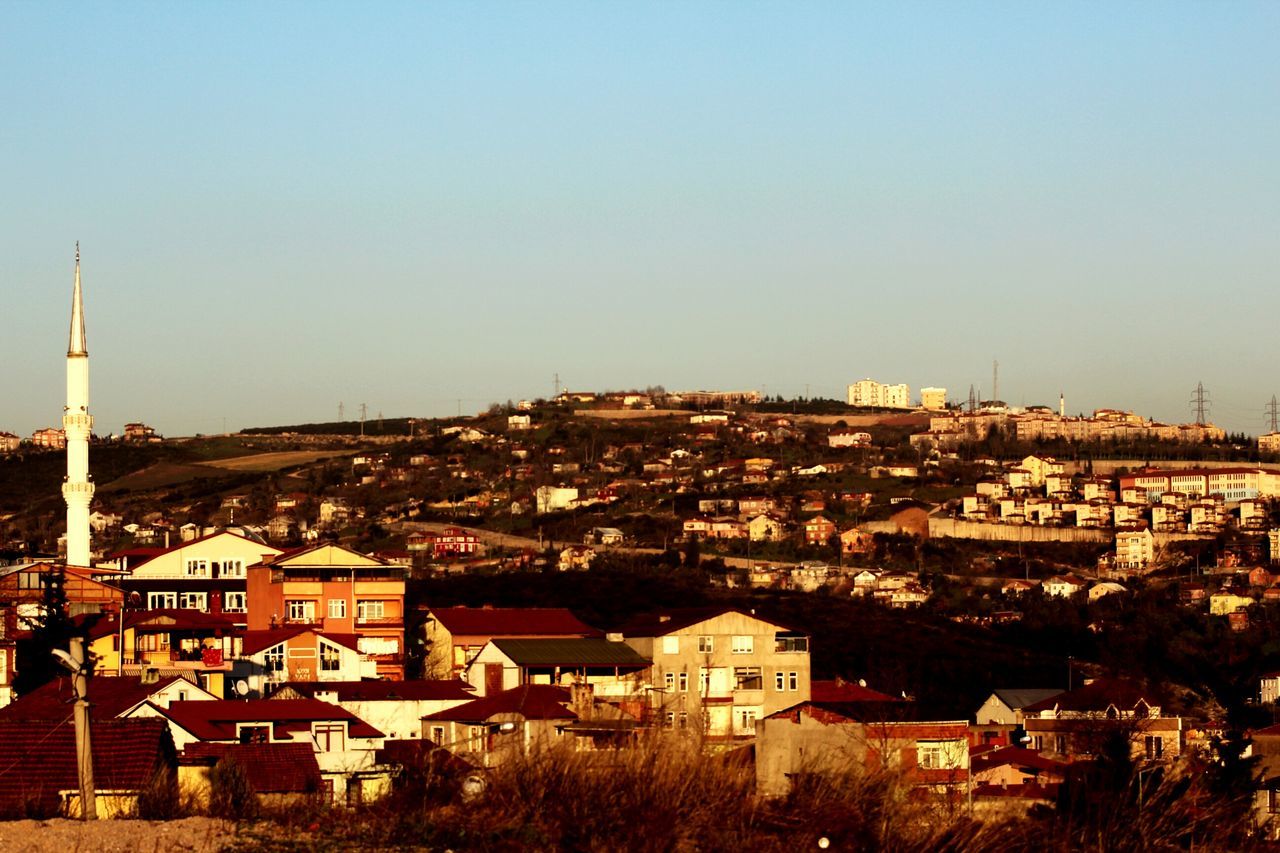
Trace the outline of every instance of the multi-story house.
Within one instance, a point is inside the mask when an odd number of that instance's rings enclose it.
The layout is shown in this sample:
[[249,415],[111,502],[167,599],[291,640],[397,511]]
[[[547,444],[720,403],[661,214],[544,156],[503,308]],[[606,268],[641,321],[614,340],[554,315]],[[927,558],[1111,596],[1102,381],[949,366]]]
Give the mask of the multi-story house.
[[327,543],[273,556],[247,568],[248,626],[252,631],[282,626],[312,626],[324,633],[356,635],[358,651],[376,662],[379,677],[398,679],[404,678],[404,629],[405,567],[334,544]]
[[623,639],[652,664],[651,714],[654,718],[703,731],[709,738],[753,737],[757,720],[809,698],[810,686],[809,637],[780,624],[724,606],[667,612],[638,618],[622,628]]
[[426,646],[426,674],[428,678],[449,678],[459,676],[487,643],[496,638],[602,638],[603,632],[582,622],[566,608],[543,608],[443,607],[428,609],[425,614],[424,627]]
[[148,609],[178,609],[239,614],[239,624],[246,624],[247,602],[247,567],[282,553],[280,549],[229,531],[223,530],[167,549],[136,565],[120,583],[127,593],[137,593],[139,606]]
[[823,516],[819,515],[806,520],[802,524],[802,534],[804,544],[810,546],[824,546],[828,543],[832,535],[836,533],[836,524]]
[[1057,759],[1074,760],[1096,756],[1116,732],[1123,733],[1130,742],[1133,758],[1151,761],[1170,761],[1183,751],[1181,717],[1163,715],[1161,704],[1151,693],[1128,681],[1110,678],[1098,678],[1077,689],[1036,702],[1023,709],[1024,725],[1032,749]]
[[1115,559],[1113,565],[1117,570],[1128,571],[1141,571],[1149,568],[1154,559],[1154,535],[1144,522],[1116,530],[1115,539]]

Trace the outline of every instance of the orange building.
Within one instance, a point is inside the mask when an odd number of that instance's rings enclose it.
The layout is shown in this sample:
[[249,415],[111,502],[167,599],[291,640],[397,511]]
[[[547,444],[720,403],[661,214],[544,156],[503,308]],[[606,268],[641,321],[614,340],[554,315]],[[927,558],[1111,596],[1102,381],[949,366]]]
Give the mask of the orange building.
[[367,556],[340,545],[326,543],[277,555],[247,568],[247,621],[250,632],[290,626],[309,626],[327,634],[355,636],[358,651],[374,662],[379,678],[404,679],[405,567],[378,558]]

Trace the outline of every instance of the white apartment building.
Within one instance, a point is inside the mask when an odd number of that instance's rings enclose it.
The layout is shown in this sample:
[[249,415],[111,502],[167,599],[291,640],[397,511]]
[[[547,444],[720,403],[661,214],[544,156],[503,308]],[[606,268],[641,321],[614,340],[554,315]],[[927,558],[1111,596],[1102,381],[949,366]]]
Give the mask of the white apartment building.
[[938,411],[946,409],[946,388],[927,387],[921,389],[920,393],[921,397],[921,408],[928,410]]
[[879,383],[871,379],[864,379],[848,386],[848,405],[860,407],[911,408],[909,385],[904,384],[887,385]]

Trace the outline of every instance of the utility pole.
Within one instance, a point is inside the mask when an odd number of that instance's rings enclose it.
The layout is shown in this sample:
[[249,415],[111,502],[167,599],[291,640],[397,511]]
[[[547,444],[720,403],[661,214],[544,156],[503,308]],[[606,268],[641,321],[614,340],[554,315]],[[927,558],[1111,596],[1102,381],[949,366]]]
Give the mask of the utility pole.
[[73,710],[82,820],[97,820],[97,812],[89,720],[89,704],[87,696],[88,667],[86,661],[83,637],[73,637],[70,641],[69,664],[65,663],[71,671],[76,704]]
[[1207,421],[1206,418],[1208,409],[1211,404],[1208,393],[1204,388],[1202,382],[1199,382],[1192,396],[1190,403],[1194,408],[1196,413],[1196,423],[1199,425],[1205,425]]
[[555,372],[553,378],[553,401],[560,396],[560,381],[558,372]]
[[1266,412],[1270,427],[1270,432],[1274,433],[1278,431],[1278,424],[1280,424],[1280,405],[1277,401],[1277,398],[1274,394],[1266,408]]

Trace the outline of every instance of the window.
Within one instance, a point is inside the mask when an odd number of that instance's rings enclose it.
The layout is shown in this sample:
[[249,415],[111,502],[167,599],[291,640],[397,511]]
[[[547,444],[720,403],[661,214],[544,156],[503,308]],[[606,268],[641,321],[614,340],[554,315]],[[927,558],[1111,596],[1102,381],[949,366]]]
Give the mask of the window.
[[780,633],[775,636],[775,652],[785,653],[798,652],[808,652],[808,639],[806,636]]
[[395,638],[362,637],[358,638],[358,649],[362,654],[383,655],[394,655],[399,653],[399,642]]
[[431,729],[430,739],[437,745],[442,745],[445,740],[445,729],[441,726],[432,726]]
[[665,689],[669,692],[674,691],[675,685],[675,673],[671,672],[666,672],[664,677],[665,683]]
[[755,723],[758,716],[758,708],[754,707],[734,707],[734,714],[735,734],[753,734],[755,730]]
[[688,672],[682,672],[678,674],[678,688],[679,692],[688,692]]
[[664,715],[664,727],[670,728],[674,726],[675,720],[675,712],[671,711],[666,711]]
[[798,672],[793,671],[788,674],[788,689],[793,692],[798,691]]
[[1147,759],[1157,760],[1162,758],[1163,752],[1163,739],[1159,736],[1145,736],[1145,751]]
[[320,642],[320,668],[322,672],[335,672],[340,670],[341,666],[341,654],[339,648],[326,642]]
[[684,711],[680,711],[677,720],[679,729],[686,729],[688,725],[688,713]]
[[269,726],[261,725],[240,725],[238,735],[239,742],[243,744],[258,743],[268,743],[270,740]]
[[344,724],[322,723],[316,725],[314,732],[315,741],[319,750],[323,752],[343,751],[343,737],[345,729]]
[[380,600],[362,600],[357,602],[357,617],[360,622],[378,619],[383,619],[385,610],[385,602]]
[[309,600],[291,600],[286,602],[287,613],[289,621],[302,622],[315,622],[315,601]]
[[331,619],[342,619],[347,617],[347,601],[344,599],[329,599],[327,606],[327,616]]
[[1065,754],[1067,751],[1067,738],[1063,735],[1056,735],[1054,738],[1054,752],[1061,754]]
[[704,635],[698,637],[698,652],[704,654],[710,654],[714,652],[714,638],[711,636]]
[[[242,560],[224,560],[221,564],[220,569],[218,573],[220,577],[229,578],[241,578],[245,576],[244,564]],[[213,564],[217,568],[218,564]]]
[[763,681],[760,667],[735,667],[734,672],[735,690],[763,690]]
[[1043,750],[1043,736],[1039,735],[1033,736],[1033,744],[1034,750],[1038,752]]
[[750,635],[734,635],[732,638],[731,651],[735,654],[749,654],[753,652],[753,637]]
[[780,692],[785,690],[785,675],[782,671],[775,672],[775,689]]
[[150,592],[148,595],[148,609],[176,608],[177,604],[177,594],[174,592]]
[[662,653],[672,655],[679,653],[679,636],[674,635],[670,636],[664,636],[662,639]]
[[189,577],[209,577],[209,568],[208,561],[191,559],[186,561],[186,575]]
[[965,748],[955,742],[949,741],[922,741],[917,742],[917,765],[922,768],[931,769],[953,769],[961,766],[960,757]]
[[242,592],[226,592],[224,598],[224,611],[232,613],[244,613],[247,609],[246,593]]
[[179,607],[183,609],[207,610],[207,593],[199,592],[201,593],[181,593],[179,597]]
[[39,571],[22,571],[18,577],[18,588],[22,590],[38,590],[43,588],[42,577]]
[[264,660],[265,668],[269,674],[284,671],[285,652],[283,644],[269,648],[264,653]]

